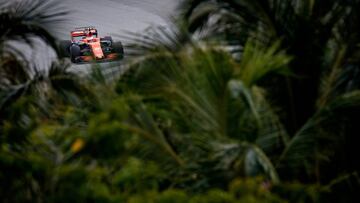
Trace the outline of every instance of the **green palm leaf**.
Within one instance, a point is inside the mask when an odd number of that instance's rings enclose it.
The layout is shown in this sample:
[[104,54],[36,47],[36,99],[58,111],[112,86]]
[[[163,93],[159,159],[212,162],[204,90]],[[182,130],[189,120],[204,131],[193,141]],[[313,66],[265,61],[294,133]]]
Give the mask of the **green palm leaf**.
[[[359,112],[360,96],[358,90],[350,93],[340,96],[318,111],[296,134],[292,139],[282,154],[278,166],[281,167],[288,167],[299,170],[306,169],[309,176],[315,176],[318,180],[327,181],[331,178],[335,178],[337,173],[342,172],[347,170],[354,171],[358,170],[358,164],[350,164],[352,159],[356,159],[355,155],[357,150],[353,143],[356,138],[356,133],[352,130]],[[329,171],[324,174],[321,171]]]
[[9,40],[16,40],[23,41],[30,44],[34,43],[30,39],[30,37],[37,37],[41,38],[44,42],[48,44],[56,50],[57,50],[57,46],[56,41],[52,34],[49,32],[54,25],[59,22],[63,20],[63,17],[66,13],[63,8],[62,8],[54,1],[39,0],[35,1],[29,1],[25,1],[7,2],[0,7],[0,28],[2,31],[0,34],[0,43],[3,47],[3,43]]

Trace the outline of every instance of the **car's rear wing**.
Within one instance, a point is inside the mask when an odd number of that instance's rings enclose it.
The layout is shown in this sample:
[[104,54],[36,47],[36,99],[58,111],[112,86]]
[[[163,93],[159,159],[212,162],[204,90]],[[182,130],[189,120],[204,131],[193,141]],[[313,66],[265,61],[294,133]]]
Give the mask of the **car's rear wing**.
[[95,30],[95,27],[89,26],[87,27],[80,27],[76,28],[72,31],[71,32],[71,36],[72,38],[76,37],[85,36],[90,35],[88,34],[95,35],[97,38],[98,33],[96,28]]
[[83,27],[76,27],[75,30],[79,30],[92,29],[96,29],[95,26],[85,26]]

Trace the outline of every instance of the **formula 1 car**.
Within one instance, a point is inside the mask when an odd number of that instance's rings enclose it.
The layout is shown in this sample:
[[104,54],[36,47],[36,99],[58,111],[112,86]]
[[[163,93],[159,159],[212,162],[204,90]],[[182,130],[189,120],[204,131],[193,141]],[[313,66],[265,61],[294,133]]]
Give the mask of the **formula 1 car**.
[[124,51],[121,42],[114,42],[110,36],[98,37],[98,31],[94,27],[90,26],[88,27],[80,27],[70,32],[71,36],[71,40],[64,40],[60,42],[60,55],[63,57],[69,57],[73,63],[81,63],[95,61],[110,61],[122,59],[124,56]]

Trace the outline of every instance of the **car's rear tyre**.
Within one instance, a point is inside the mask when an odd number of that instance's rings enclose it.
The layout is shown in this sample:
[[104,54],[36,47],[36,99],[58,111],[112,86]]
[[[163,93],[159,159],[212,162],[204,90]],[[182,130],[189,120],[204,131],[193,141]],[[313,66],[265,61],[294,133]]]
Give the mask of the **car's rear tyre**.
[[70,57],[70,47],[72,43],[70,40],[63,40],[59,42],[58,54],[60,58]]
[[78,62],[76,61],[77,57],[81,55],[81,50],[79,46],[75,44],[74,44],[70,46],[70,53],[71,61],[75,63]]
[[118,58],[121,59],[124,57],[124,51],[123,46],[121,42],[113,42],[112,47],[113,48],[113,52],[118,54]]

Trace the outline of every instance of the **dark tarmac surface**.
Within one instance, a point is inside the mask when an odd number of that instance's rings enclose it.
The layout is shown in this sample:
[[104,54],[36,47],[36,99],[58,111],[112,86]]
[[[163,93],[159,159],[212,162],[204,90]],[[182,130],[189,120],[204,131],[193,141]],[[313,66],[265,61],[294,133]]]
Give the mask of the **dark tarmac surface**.
[[[56,28],[55,33],[56,37],[63,39],[70,39],[70,31],[76,27],[89,26],[95,26],[98,30],[100,36],[110,35],[115,40],[119,40],[124,44],[126,44],[126,40],[119,37],[126,32],[141,32],[149,26],[167,26],[169,22],[169,17],[174,14],[175,8],[180,0],[63,0],[60,4],[70,11],[69,16],[64,16],[65,20],[61,25]],[[35,53],[41,53],[41,57],[45,56],[50,58],[53,53],[49,48],[41,46],[34,50]],[[87,73],[92,65],[86,64],[78,65],[74,64],[72,67],[74,71]],[[105,70],[115,66],[119,69],[119,62],[109,63],[100,63],[101,68]]]
[[166,25],[168,20],[167,18],[172,14],[177,4],[178,0],[63,0],[62,5],[67,9],[71,11],[62,29],[58,34],[63,37],[68,36],[68,31],[76,27],[91,25],[97,27],[100,34],[103,35],[120,34],[124,31],[139,32],[143,30],[150,25]]

